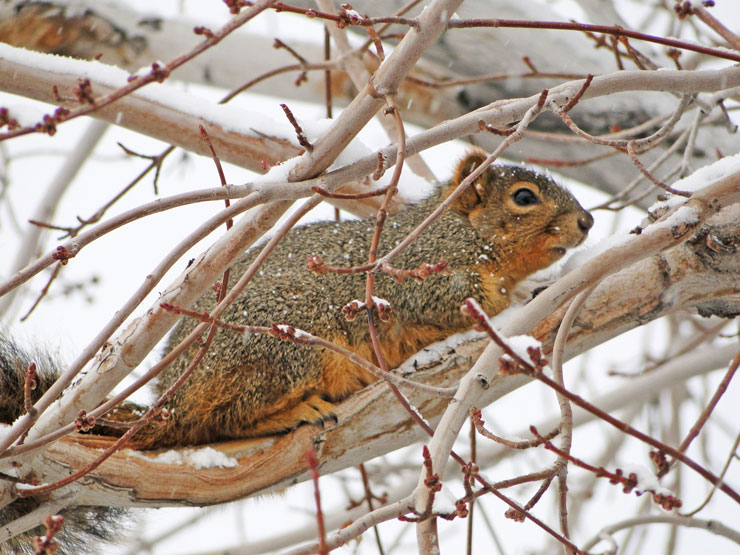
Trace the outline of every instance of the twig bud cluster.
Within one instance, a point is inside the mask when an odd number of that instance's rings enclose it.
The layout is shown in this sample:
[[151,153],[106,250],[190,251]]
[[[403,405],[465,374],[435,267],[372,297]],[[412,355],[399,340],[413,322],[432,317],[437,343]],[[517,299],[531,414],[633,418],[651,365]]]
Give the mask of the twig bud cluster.
[[80,104],[94,104],[95,100],[93,94],[93,90],[89,79],[85,78],[78,81],[78,86],[72,90]]
[[[695,14],[696,10],[692,1],[688,0],[678,1],[674,4],[674,9],[679,19],[683,19],[687,17]],[[705,7],[714,7],[715,5],[714,0],[704,0],[700,3]]]
[[58,246],[52,256],[53,259],[58,261],[62,265],[66,265],[73,256],[68,252],[64,246]]
[[19,129],[20,125],[17,120],[11,117],[9,111],[6,107],[0,107],[0,128],[1,128],[7,125],[9,130]]
[[392,276],[397,282],[402,283],[406,278],[410,278],[422,283],[424,279],[435,274],[451,275],[447,261],[442,261],[433,264],[425,263],[420,264],[417,268],[413,269],[405,270],[394,268],[388,264],[382,264],[381,269]]
[[58,545],[53,539],[56,534],[61,531],[64,522],[64,518],[58,514],[46,516],[44,523],[47,532],[44,535],[33,538],[32,542],[32,546],[36,555],[52,555],[58,551]]
[[95,426],[96,420],[94,416],[88,415],[84,409],[80,411],[75,419],[74,424],[75,430],[85,432],[89,431]]

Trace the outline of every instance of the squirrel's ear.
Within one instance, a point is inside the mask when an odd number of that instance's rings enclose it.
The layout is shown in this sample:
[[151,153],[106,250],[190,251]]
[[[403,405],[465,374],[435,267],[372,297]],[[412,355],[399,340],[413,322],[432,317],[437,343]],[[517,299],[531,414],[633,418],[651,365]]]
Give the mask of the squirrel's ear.
[[[468,153],[458,164],[451,181],[448,186],[445,196],[448,196],[458,187],[460,183],[486,160],[487,154],[481,149],[475,148]],[[466,213],[471,211],[482,202],[485,194],[486,171],[453,203],[454,207],[460,211]]]

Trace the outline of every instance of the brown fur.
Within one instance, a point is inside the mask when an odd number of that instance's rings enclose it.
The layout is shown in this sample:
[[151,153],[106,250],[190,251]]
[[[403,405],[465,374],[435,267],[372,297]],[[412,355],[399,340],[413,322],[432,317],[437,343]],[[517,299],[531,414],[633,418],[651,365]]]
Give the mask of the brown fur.
[[[392,262],[398,268],[416,268],[420,263],[448,262],[450,275],[432,275],[419,284],[409,279],[400,284],[386,274],[376,274],[376,295],[391,302],[391,321],[377,323],[384,356],[392,368],[423,347],[471,325],[459,309],[465,298],[475,297],[491,316],[508,306],[510,292],[522,278],[558,260],[566,249],[581,243],[592,223],[592,218],[567,191],[548,178],[528,170],[511,166],[492,166],[407,249]],[[207,356],[169,403],[173,415],[164,424],[143,429],[138,443],[149,448],[202,443],[282,432],[305,422],[323,424],[334,421],[333,404],[375,380],[369,373],[335,353],[288,343],[269,336],[241,337],[232,332],[219,331]],[[365,263],[375,220],[361,220],[338,223],[327,222],[296,228],[284,238],[243,293],[224,315],[226,321],[255,325],[290,324],[342,345],[376,364],[364,315],[349,323],[341,314],[341,307],[353,299],[364,299],[365,275],[313,274],[304,267],[308,256],[318,255],[331,267]],[[484,159],[484,153],[475,150],[459,162],[452,181],[424,201],[387,221],[382,237],[379,254],[387,252],[421,222]],[[162,374],[158,387],[162,392],[176,380],[196,351],[192,349]],[[171,335],[169,346],[177,344],[196,324],[184,318]],[[243,273],[255,257],[254,249],[232,267],[233,275]],[[522,188],[529,189],[537,202],[519,203],[513,199]],[[199,301],[195,309],[208,311],[216,299],[212,292]]]

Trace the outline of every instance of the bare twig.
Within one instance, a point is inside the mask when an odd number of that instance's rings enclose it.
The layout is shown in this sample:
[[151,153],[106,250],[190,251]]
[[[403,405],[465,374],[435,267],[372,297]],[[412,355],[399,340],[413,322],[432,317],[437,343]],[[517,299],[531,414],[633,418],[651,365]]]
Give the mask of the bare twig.
[[[699,434],[704,425],[708,420],[720,399],[725,392],[737,369],[740,364],[740,351],[733,360],[711,399],[694,424],[678,448],[678,452],[685,453],[691,443]],[[664,468],[658,474],[659,478],[667,474],[668,468]]]
[[692,7],[694,14],[706,24],[726,40],[730,47],[740,51],[740,38],[717,19],[709,13],[704,6],[699,3],[695,3]]
[[736,543],[740,544],[740,533],[725,525],[715,520],[708,520],[661,514],[663,515],[647,515],[618,522],[604,528],[595,536],[584,544],[583,549],[590,550],[600,542],[604,537],[626,528],[654,523],[664,523],[693,528],[703,529],[710,532],[727,538]]
[[[733,460],[739,458],[737,450],[740,445],[740,433],[738,433],[726,459],[725,463],[719,475],[723,480]],[[705,499],[697,508],[690,512],[686,513],[680,513],[680,516],[692,517],[693,516],[705,508],[713,496],[718,486],[713,485],[710,491]]]
[[329,550],[326,544],[326,534],[319,487],[319,461],[314,450],[310,449],[306,454],[306,460],[312,480],[314,489],[314,496],[316,507],[316,516],[318,531],[319,546],[318,553],[321,555],[327,555]]
[[[367,472],[364,464],[360,464],[358,467],[360,471],[365,495],[365,499],[367,503],[369,511],[370,512],[374,511],[373,499],[376,499],[372,492]],[[379,526],[375,525],[373,527],[379,555],[385,555],[378,527]]]
[[484,428],[485,424],[481,417],[482,413],[478,410],[471,411],[471,422],[477,431],[485,437],[512,449],[527,449],[539,446],[545,440],[549,440],[555,437],[560,433],[560,429],[556,428],[544,435],[542,439],[538,438],[533,438],[532,440],[520,441],[513,441],[497,435]]
[[454,19],[449,22],[449,27],[453,29],[484,27],[499,28],[519,28],[565,30],[570,30],[595,33],[601,33],[619,37],[625,37],[663,45],[683,50],[687,50],[734,61],[740,61],[740,56],[724,50],[702,46],[685,41],[652,35],[629,30],[619,26],[596,25],[573,22],[516,20],[500,19]]
[[32,305],[24,315],[20,319],[21,322],[25,321],[33,312],[47,294],[51,286],[54,281],[58,276],[64,264],[60,261],[54,268],[50,274],[48,279],[46,283],[40,292]]

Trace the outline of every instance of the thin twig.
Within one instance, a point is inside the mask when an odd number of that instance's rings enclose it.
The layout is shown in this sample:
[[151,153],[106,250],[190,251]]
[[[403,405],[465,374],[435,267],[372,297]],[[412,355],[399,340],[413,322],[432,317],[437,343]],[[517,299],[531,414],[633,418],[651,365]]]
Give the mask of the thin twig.
[[[729,367],[725,375],[718,386],[714,394],[678,448],[678,452],[685,453],[692,441],[696,438],[714,410],[723,394],[724,394],[740,364],[740,352],[738,352]],[[664,476],[667,472],[669,468],[664,468],[658,473],[658,477]]]
[[615,523],[604,528],[593,538],[586,542],[583,546],[584,550],[590,550],[600,542],[604,537],[626,528],[654,523],[664,523],[693,528],[703,529],[726,538],[740,545],[740,533],[730,527],[723,524],[715,520],[708,520],[661,514],[662,515],[646,515],[635,518],[625,520]]
[[740,38],[706,10],[700,3],[694,3],[692,6],[694,14],[706,24],[726,40],[730,47],[740,51]]
[[35,363],[30,363],[26,370],[24,384],[24,405],[25,411],[33,417],[35,416],[37,411],[33,405],[32,396],[32,392],[37,386],[37,368]]
[[[666,510],[672,510],[682,507],[682,502],[672,494],[654,490],[648,488],[641,490],[635,490],[640,484],[640,478],[637,474],[633,472],[626,476],[619,467],[615,472],[611,472],[602,467],[595,467],[576,457],[559,449],[549,441],[544,441],[544,447],[564,458],[579,467],[589,471],[598,477],[604,477],[609,479],[610,483],[623,485],[623,493],[630,493],[634,490],[637,495],[641,495],[645,491],[651,491],[654,501]],[[530,429],[534,435],[539,435],[535,427],[531,425]]]
[[499,19],[450,19],[449,28],[456,29],[488,27],[493,28],[517,28],[565,30],[607,34],[617,37],[625,37],[663,45],[683,50],[687,50],[734,61],[740,62],[740,54],[736,54],[719,49],[707,47],[680,40],[652,35],[626,29],[620,26],[614,26],[587,24],[575,22],[543,21]]
[[[740,446],[740,433],[738,433],[734,443],[730,450],[719,477],[723,480],[733,460],[740,457],[737,452],[738,446]],[[713,485],[710,491],[705,499],[697,508],[690,512],[686,513],[679,513],[680,516],[692,517],[693,516],[705,508],[713,496],[718,486]]]
[[313,146],[303,131],[303,130],[295,118],[292,112],[288,106],[284,103],[279,105],[283,110],[286,116],[290,123],[293,127],[296,133],[299,144],[305,148],[309,152],[313,150]]
[[[370,512],[374,511],[373,500],[375,497],[372,492],[365,465],[361,463],[358,466],[361,475],[366,501]],[[379,555],[385,555],[380,535],[378,526],[374,524],[373,528]]]
[[471,422],[477,431],[485,437],[510,448],[522,450],[540,446],[544,440],[549,440],[557,436],[560,432],[559,426],[543,436],[544,439],[536,438],[528,440],[513,441],[495,434],[485,428],[485,423],[482,419],[482,414],[480,410],[474,409],[471,413]]
[[54,268],[50,274],[49,278],[32,305],[24,315],[20,319],[21,322],[23,322],[32,314],[35,309],[40,303],[43,298],[47,295],[50,288],[52,284],[58,276],[64,264],[60,261]]
[[[573,433],[573,414],[571,405],[567,397],[557,393],[557,398],[561,414],[560,428],[561,432],[560,450],[563,454],[559,455],[555,464],[555,468],[558,480],[558,512],[561,531],[565,537],[569,537],[567,495],[568,456],[571,452]],[[562,320],[555,338],[552,353],[552,366],[553,377],[558,384],[565,388],[564,376],[562,367],[565,349],[569,333],[577,317],[588,298],[598,284],[593,284],[587,289],[578,294],[571,303]]]
[[[466,546],[466,555],[473,555],[473,517],[475,502],[474,498],[469,501],[469,511],[467,527]],[[476,465],[477,455],[476,429],[477,427],[471,417],[470,432],[469,430],[470,452],[470,459],[471,465]]]
[[319,461],[313,448],[306,451],[306,460],[308,469],[312,480],[314,491],[314,497],[316,508],[316,517],[318,532],[319,547],[318,552],[321,555],[327,555],[329,552],[326,542],[326,533],[323,513],[321,505],[321,499],[319,485]]

